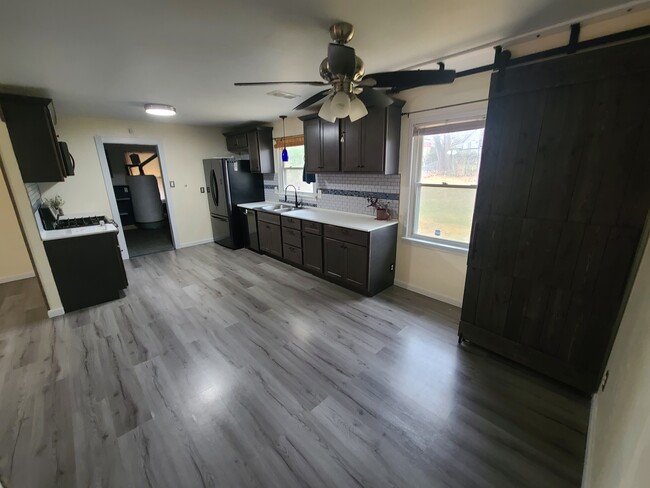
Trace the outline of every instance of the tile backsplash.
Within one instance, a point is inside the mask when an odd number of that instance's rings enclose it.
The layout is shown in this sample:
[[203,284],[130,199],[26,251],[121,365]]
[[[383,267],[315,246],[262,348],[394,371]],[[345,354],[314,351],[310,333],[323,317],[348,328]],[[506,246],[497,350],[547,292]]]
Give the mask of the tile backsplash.
[[[399,212],[400,175],[353,174],[347,173],[316,174],[316,189],[322,191],[321,199],[311,198],[303,198],[303,205],[361,214],[374,215],[374,209],[367,206],[367,197],[378,198],[388,204],[392,219],[396,218]],[[284,190],[280,189],[281,196],[275,193],[275,188],[279,186],[277,174],[269,174],[264,176],[265,190],[265,200],[270,201],[284,200]]]

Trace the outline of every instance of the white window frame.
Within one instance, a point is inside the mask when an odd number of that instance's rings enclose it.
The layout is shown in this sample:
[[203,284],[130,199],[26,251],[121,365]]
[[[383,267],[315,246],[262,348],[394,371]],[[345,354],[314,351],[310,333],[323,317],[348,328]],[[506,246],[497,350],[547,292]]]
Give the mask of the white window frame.
[[[420,144],[415,133],[418,128],[423,126],[448,125],[471,122],[484,123],[487,109],[487,103],[482,103],[473,109],[465,110],[452,109],[436,111],[409,118],[408,135],[408,141],[409,145],[408,152],[410,172],[410,184],[408,190],[408,206],[406,224],[403,239],[413,244],[460,254],[467,254],[469,245],[465,243],[421,235],[414,232],[417,220],[416,211],[418,207],[419,187],[441,187],[452,188],[456,185],[428,184],[419,183],[420,167]],[[463,188],[476,188],[477,185],[463,186]]]
[[[278,177],[278,190],[280,195],[284,196],[284,188],[286,187],[285,172],[284,164],[281,157],[282,148],[275,148],[275,154],[276,158],[275,161],[277,161],[279,166],[276,170]],[[309,192],[297,191],[298,197],[310,199],[315,199],[317,194],[316,182],[313,183],[314,192]]]

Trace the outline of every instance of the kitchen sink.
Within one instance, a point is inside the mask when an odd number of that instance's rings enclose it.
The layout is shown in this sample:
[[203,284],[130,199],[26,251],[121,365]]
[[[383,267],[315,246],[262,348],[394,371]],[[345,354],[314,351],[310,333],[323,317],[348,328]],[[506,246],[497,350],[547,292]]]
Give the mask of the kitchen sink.
[[269,211],[270,212],[281,213],[288,212],[297,209],[293,206],[281,204],[277,204],[279,205],[269,205],[261,207],[261,210]]

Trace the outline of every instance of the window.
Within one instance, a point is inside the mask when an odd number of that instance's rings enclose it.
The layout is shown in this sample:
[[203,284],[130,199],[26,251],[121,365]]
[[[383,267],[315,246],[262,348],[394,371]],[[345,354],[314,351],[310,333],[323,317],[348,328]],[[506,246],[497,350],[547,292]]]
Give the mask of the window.
[[413,138],[413,160],[412,164],[414,193],[412,197],[409,236],[413,238],[458,248],[468,249],[477,186],[484,131],[484,120],[469,121],[433,126],[421,125],[415,126]]
[[312,183],[304,183],[303,176],[305,161],[303,136],[287,136],[287,149],[289,158],[288,162],[283,162],[281,158],[281,154],[283,147],[283,142],[282,138],[276,139],[275,147],[277,152],[276,156],[276,160],[280,166],[280,171],[278,171],[279,187],[282,192],[287,185],[294,185],[298,192],[311,197],[315,191],[315,185]]

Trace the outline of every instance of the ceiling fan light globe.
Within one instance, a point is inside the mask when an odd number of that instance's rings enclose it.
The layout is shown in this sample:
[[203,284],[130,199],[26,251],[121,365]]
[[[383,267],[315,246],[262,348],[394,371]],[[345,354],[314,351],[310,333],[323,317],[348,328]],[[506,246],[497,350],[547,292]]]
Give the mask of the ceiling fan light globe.
[[362,101],[355,97],[350,101],[350,107],[349,116],[351,123],[362,118],[368,114],[368,111],[365,105]]
[[343,91],[339,91],[332,97],[331,102],[331,113],[337,118],[344,118],[348,116],[350,111],[350,98],[348,94]]
[[337,117],[333,115],[331,111],[331,98],[328,98],[322,106],[318,113],[319,117],[331,123],[335,122],[336,118]]

